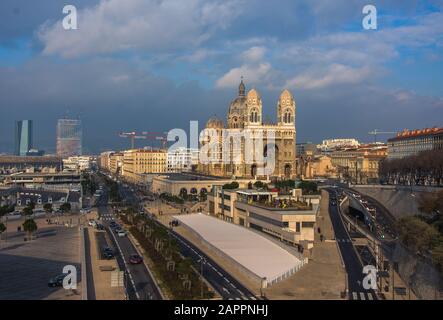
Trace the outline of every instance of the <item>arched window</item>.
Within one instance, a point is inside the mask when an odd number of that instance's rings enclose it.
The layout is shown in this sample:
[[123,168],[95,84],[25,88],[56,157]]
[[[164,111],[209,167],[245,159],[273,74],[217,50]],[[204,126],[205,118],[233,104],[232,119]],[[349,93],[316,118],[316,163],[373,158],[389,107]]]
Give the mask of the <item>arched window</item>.
[[259,121],[258,114],[257,110],[254,109],[250,114],[250,122],[257,123]]
[[285,112],[285,113],[283,117],[283,123],[291,123],[293,122],[292,118],[293,120],[292,113],[288,110],[286,111]]

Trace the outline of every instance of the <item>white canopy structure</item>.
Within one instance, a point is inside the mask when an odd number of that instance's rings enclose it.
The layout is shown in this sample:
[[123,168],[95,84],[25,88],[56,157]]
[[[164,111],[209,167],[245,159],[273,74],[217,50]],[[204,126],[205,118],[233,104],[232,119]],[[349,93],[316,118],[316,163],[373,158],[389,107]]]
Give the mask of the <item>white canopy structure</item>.
[[232,260],[254,276],[258,280],[262,280],[266,278],[265,285],[270,285],[279,281],[291,275],[300,269],[304,262],[273,242],[246,228],[203,214],[193,214],[189,215],[175,216],[175,218],[200,237],[205,242],[229,259]]

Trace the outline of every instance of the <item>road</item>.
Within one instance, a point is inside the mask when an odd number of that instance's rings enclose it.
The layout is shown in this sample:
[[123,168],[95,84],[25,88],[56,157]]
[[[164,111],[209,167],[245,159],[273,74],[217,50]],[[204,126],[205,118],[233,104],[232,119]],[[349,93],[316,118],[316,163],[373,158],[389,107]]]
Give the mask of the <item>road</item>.
[[106,190],[97,203],[99,217],[102,223],[105,227],[113,244],[113,247],[117,249],[119,254],[116,255],[117,261],[121,270],[124,270],[126,274],[125,280],[128,296],[130,300],[161,300],[162,297],[148,271],[145,264],[132,265],[128,262],[130,256],[138,252],[128,237],[119,237],[109,228],[109,223],[115,219],[114,214],[108,210]]
[[[180,252],[184,257],[188,257],[192,259],[195,265],[199,266],[198,271],[203,266],[203,276],[220,295],[223,299],[230,300],[258,300],[253,293],[236,280],[227,272],[206,255],[198,248],[177,233],[170,230],[172,236],[176,239],[180,249]],[[119,191],[122,198],[127,199],[133,203],[141,203],[137,196],[130,187],[119,184]],[[202,265],[201,267],[200,262],[202,259],[207,262]],[[155,220],[154,221],[164,227],[166,227]]]
[[[174,231],[170,231],[172,235],[177,241],[182,255],[190,258],[203,269],[203,276],[222,297],[223,299],[230,300],[257,300],[254,294],[241,284],[198,248]],[[199,261],[203,261],[203,266],[200,265]]]
[[[362,285],[363,278],[366,276],[363,272],[363,266],[360,261],[355,250],[351,239],[338,210],[338,206],[330,203],[329,208],[330,215],[335,235],[344,263],[347,274],[349,295],[349,299],[356,300],[372,300],[376,299],[376,295],[374,291],[364,289]],[[335,194],[335,190],[327,189],[330,194]]]
[[94,283],[93,276],[91,258],[90,250],[91,242],[89,238],[89,234],[87,228],[85,228],[81,231],[84,233],[84,239],[86,263],[86,272],[88,280],[87,285],[87,294],[88,300],[96,300]]

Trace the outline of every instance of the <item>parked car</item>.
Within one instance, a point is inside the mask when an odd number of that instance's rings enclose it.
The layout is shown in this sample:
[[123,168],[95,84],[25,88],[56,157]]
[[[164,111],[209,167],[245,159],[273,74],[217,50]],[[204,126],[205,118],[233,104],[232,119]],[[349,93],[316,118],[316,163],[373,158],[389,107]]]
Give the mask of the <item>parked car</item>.
[[103,225],[101,224],[96,224],[95,227],[97,230],[104,230],[105,229]]
[[114,224],[110,224],[111,229],[115,231],[118,229],[121,229],[121,226],[119,224],[115,223]]
[[60,274],[56,276],[50,279],[49,278],[48,285],[50,287],[59,287],[63,285],[63,279],[65,278],[66,274]]
[[140,256],[136,254],[129,256],[129,260],[130,264],[141,264],[143,262],[143,258]]

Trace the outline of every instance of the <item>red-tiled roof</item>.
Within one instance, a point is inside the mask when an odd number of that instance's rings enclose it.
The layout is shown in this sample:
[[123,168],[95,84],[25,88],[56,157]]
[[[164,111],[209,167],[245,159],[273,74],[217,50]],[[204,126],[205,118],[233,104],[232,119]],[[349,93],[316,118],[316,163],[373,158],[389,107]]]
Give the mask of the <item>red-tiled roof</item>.
[[414,138],[424,136],[429,136],[439,134],[443,134],[443,128],[442,128],[432,127],[434,128],[429,128],[410,130],[406,129],[401,132],[398,132],[396,137],[388,139],[388,141],[393,141],[405,139]]

